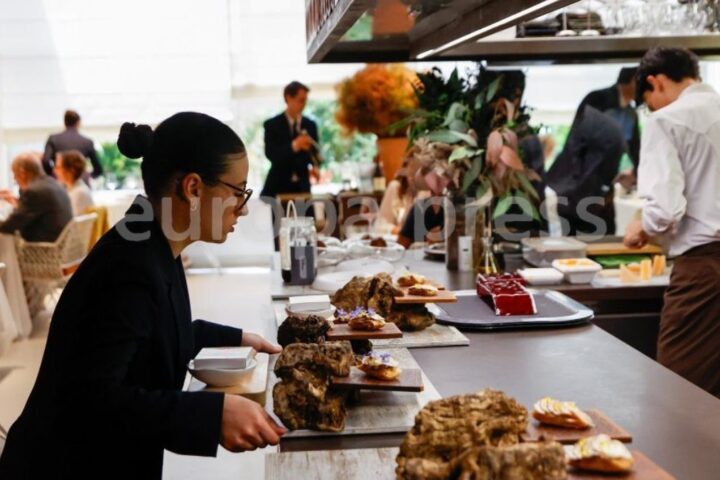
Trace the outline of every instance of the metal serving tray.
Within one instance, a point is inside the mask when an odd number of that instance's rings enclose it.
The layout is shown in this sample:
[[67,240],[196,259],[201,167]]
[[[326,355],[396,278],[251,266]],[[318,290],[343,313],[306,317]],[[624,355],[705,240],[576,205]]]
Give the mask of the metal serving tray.
[[457,297],[457,303],[449,304],[429,304],[428,307],[437,319],[438,323],[456,326],[461,329],[476,330],[486,330],[540,328],[556,328],[586,323],[594,317],[594,312],[583,305],[563,294],[555,291],[545,290],[528,289],[534,298],[537,309],[537,315],[497,316],[490,306],[481,299],[474,290],[466,290],[455,292]]

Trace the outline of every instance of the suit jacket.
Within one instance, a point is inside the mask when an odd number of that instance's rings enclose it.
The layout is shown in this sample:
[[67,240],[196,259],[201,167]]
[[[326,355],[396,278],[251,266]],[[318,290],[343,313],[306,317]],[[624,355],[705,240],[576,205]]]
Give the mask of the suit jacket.
[[57,153],[69,150],[77,150],[90,160],[93,168],[92,177],[97,177],[103,174],[103,169],[98,159],[94,144],[92,140],[80,134],[76,128],[69,128],[62,132],[51,135],[47,140],[43,157],[43,167],[48,175],[54,175],[53,169]]
[[166,238],[151,215],[141,216],[146,199],[139,196],[122,221],[101,238],[66,286],[54,313],[38,377],[23,412],[10,430],[0,462],[0,479],[66,478],[162,478],[163,448],[181,454],[215,456],[220,438],[224,396],[220,393],[181,391],[188,361],[203,347],[241,345],[242,330],[198,320],[192,322],[188,293],[181,261],[173,256]]
[[615,118],[621,126],[627,145],[627,151],[636,169],[639,163],[641,141],[638,116],[636,110],[631,107],[621,107],[620,102],[620,95],[617,86],[615,85],[607,88],[591,92],[584,98],[579,107],[576,115],[576,119],[584,110],[586,106],[590,106],[604,113],[609,113],[611,117]]
[[73,217],[72,206],[68,193],[56,180],[48,176],[42,175],[31,182],[27,188],[21,191],[18,205],[6,220],[0,223],[0,232],[10,234],[19,231],[21,235],[26,241],[37,242],[51,242],[55,241],[63,229]]
[[[265,155],[270,160],[271,164],[261,196],[273,197],[280,193],[310,193],[310,184],[308,167],[312,164],[312,158],[308,152],[294,152],[291,146],[292,140],[296,137],[292,134],[285,112],[268,120],[264,124]],[[301,128],[307,131],[309,135],[317,142],[318,138],[317,124],[306,117],[301,118]],[[297,182],[292,181],[293,176],[297,177]]]

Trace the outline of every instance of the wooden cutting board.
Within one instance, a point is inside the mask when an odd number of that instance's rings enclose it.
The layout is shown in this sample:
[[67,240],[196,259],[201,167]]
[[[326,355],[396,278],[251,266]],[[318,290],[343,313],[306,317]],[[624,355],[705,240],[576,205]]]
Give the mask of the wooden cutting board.
[[349,377],[333,377],[332,382],[332,386],[338,388],[360,390],[394,391],[415,392],[422,392],[424,388],[422,377],[422,371],[419,369],[403,369],[400,375],[397,379],[388,381],[380,380],[369,377],[363,371],[356,367],[352,367]]
[[250,376],[246,378],[240,383],[236,385],[227,387],[210,387],[201,381],[191,377],[187,390],[192,392],[197,391],[204,391],[219,392],[240,395],[250,399],[264,406],[266,401],[269,369],[269,355],[265,353],[256,353],[255,358],[257,365]]
[[621,242],[602,242],[600,243],[591,243],[587,244],[586,255],[589,256],[614,255],[633,254],[648,254],[652,255],[659,254],[663,254],[662,248],[654,244],[650,244],[638,249],[637,248],[633,249],[627,247]]
[[[360,449],[280,453],[266,454],[265,459],[265,480],[290,480],[309,478],[317,480],[335,480],[339,478],[350,480],[362,480],[370,478],[374,480],[395,480],[396,458],[399,448],[383,448],[379,449]],[[609,478],[627,480],[675,480],[672,476],[639,451],[632,450],[635,461],[634,471],[626,475],[601,475],[583,472],[569,471],[568,480],[608,480]]]
[[453,303],[457,302],[457,297],[453,292],[446,290],[438,290],[437,296],[425,296],[411,295],[407,293],[407,289],[403,289],[405,295],[395,297],[395,303],[400,305],[405,304],[415,304],[438,303]]
[[388,339],[401,338],[403,335],[402,331],[393,322],[387,322],[382,329],[374,331],[369,331],[353,330],[346,324],[336,324],[327,332],[327,340],[331,341],[346,340],[361,340],[384,339]]
[[603,434],[607,435],[611,438],[627,443],[632,441],[632,436],[625,430],[602,413],[596,410],[587,410],[586,412],[592,419],[595,424],[592,428],[582,430],[558,427],[543,424],[531,418],[527,433],[523,437],[523,441],[538,441],[543,437],[547,440],[554,440],[563,444],[573,444],[583,438]]

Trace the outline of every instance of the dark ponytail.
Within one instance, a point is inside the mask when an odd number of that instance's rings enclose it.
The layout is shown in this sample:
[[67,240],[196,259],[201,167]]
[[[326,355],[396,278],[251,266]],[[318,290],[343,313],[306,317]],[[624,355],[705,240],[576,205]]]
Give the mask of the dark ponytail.
[[120,153],[130,158],[143,158],[141,167],[145,191],[149,198],[156,200],[168,193],[171,182],[180,175],[196,172],[208,185],[214,185],[229,166],[228,154],[245,153],[245,146],[237,134],[229,127],[217,119],[204,114],[193,112],[180,112],[161,122],[154,132],[148,125],[122,124],[117,143]]

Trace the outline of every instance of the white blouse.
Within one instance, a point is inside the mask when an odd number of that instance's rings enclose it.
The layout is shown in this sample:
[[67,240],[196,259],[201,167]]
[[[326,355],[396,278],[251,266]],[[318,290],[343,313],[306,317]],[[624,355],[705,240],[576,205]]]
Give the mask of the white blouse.
[[89,188],[82,179],[78,179],[72,187],[67,191],[70,197],[73,210],[73,215],[76,216],[84,214],[88,207],[94,206],[94,202]]

